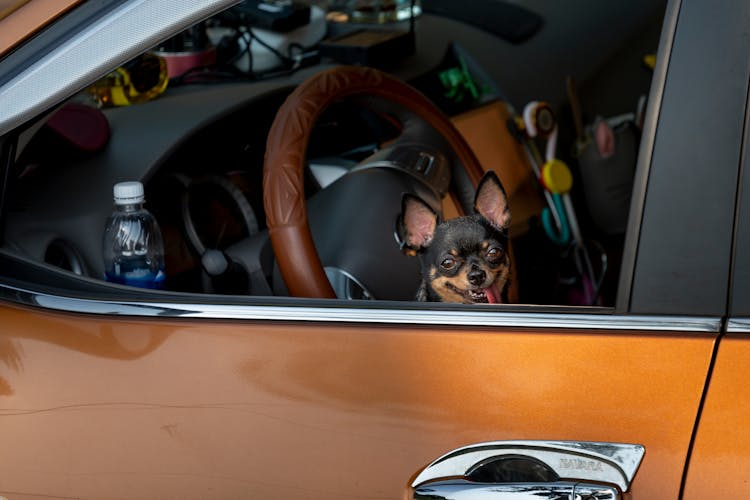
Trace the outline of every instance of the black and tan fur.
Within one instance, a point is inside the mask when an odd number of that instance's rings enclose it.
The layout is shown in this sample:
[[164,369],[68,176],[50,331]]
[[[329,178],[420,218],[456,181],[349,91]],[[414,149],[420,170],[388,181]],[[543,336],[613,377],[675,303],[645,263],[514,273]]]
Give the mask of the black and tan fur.
[[423,279],[416,296],[416,300],[467,303],[494,303],[507,302],[507,290],[510,271],[510,261],[508,249],[508,229],[510,222],[510,214],[504,189],[494,172],[488,172],[480,182],[475,198],[474,214],[440,222],[438,216],[430,206],[418,197],[408,194],[404,196],[402,203],[401,226],[407,252],[420,258]]

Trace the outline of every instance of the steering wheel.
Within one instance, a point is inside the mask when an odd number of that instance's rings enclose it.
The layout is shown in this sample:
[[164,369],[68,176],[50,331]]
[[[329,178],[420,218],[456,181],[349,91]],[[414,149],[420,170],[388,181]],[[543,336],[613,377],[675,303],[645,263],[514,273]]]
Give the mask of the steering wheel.
[[333,101],[347,97],[378,97],[403,108],[431,126],[446,142],[453,151],[475,188],[483,174],[483,169],[470,147],[445,115],[419,91],[395,77],[375,69],[363,67],[341,66],[318,73],[299,85],[290,95],[278,111],[268,134],[264,164],[263,191],[268,230],[280,272],[292,297],[336,298],[314,244],[307,216],[304,188],[305,154],[313,126],[320,115]]

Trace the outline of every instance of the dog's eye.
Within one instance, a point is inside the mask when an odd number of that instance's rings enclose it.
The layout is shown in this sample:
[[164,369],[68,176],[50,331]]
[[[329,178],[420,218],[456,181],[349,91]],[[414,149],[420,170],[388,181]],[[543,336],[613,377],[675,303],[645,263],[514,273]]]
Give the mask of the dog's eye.
[[497,247],[492,247],[487,251],[486,258],[489,260],[494,260],[500,257],[501,255],[501,250]]
[[457,262],[456,261],[453,257],[446,257],[442,260],[441,265],[441,267],[446,270],[451,270],[456,267]]

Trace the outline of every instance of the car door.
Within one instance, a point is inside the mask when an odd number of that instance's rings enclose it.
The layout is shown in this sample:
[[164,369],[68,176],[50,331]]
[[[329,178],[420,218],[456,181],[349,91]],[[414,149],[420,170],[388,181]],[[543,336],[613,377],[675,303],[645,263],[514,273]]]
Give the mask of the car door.
[[[117,294],[105,285],[70,276],[4,252],[0,253],[0,443],[0,494],[7,497],[252,498],[393,498],[446,476],[417,476],[425,465],[454,450],[479,444],[492,452],[481,459],[483,464],[511,449],[513,457],[553,470],[547,481],[596,481],[599,470],[618,461],[605,462],[607,445],[632,444],[645,453],[641,462],[622,467],[621,479],[602,481],[630,491],[633,498],[678,498],[691,447],[695,446],[690,474],[702,448],[701,431],[694,446],[692,439],[726,312],[735,202],[747,84],[747,46],[729,53],[722,44],[739,37],[742,16],[728,10],[714,13],[703,38],[684,28],[704,26],[706,11],[675,1],[668,8],[638,168],[617,304],[614,309],[525,306],[473,307],[400,303],[375,304],[276,298],[219,299],[154,292],[149,296]],[[704,100],[706,88],[722,89],[720,102]],[[711,388],[721,372],[722,342]],[[702,417],[710,417],[711,390]],[[462,476],[479,464],[469,461]]]
[[[728,320],[711,368],[711,374],[689,464],[684,498],[725,497],[731,495],[744,495],[749,480],[748,467],[750,463],[750,442],[746,428],[750,413],[746,381],[749,374],[747,360],[750,355],[750,245],[750,180],[748,176],[747,127],[745,127],[741,168],[738,177],[738,187],[739,195],[736,216],[736,227],[733,251],[731,292]],[[744,124],[748,123],[746,113]]]
[[[125,303],[71,298],[13,288],[5,283],[2,310],[2,439],[10,453],[2,453],[0,491],[35,495],[88,497],[127,490],[129,497],[175,497],[394,498],[423,465],[458,447],[497,440],[554,440],[640,444],[647,452],[632,488],[635,497],[676,497],[719,323],[705,317],[648,317],[624,315],[452,310],[355,309],[343,305],[215,307],[169,303]],[[568,465],[561,477],[587,478],[585,466]]]

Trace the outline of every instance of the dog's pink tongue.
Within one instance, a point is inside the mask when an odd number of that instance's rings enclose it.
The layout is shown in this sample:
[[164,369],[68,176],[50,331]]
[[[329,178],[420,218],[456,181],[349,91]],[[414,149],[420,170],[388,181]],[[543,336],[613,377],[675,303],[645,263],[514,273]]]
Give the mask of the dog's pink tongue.
[[488,303],[492,304],[496,303],[500,303],[500,296],[498,288],[496,284],[494,284],[485,290],[486,295]]

